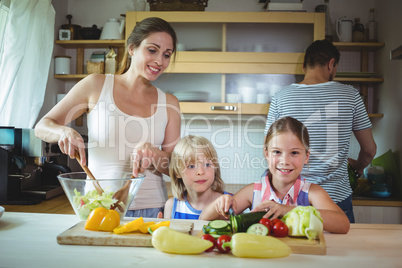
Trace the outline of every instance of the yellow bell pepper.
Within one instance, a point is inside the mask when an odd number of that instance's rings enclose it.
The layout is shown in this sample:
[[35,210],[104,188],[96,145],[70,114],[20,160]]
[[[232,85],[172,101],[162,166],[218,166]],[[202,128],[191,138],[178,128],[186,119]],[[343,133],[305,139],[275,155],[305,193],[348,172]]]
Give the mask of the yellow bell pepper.
[[116,234],[128,233],[133,232],[139,230],[139,228],[144,222],[143,218],[141,217],[140,217],[122,226],[120,226],[114,229],[113,232]]
[[223,244],[222,247],[227,247],[229,246],[232,250],[232,254],[237,257],[258,258],[279,258],[288,256],[292,253],[291,248],[285,243],[276,238],[269,236],[263,236],[254,234],[242,233],[237,233],[232,236],[231,241]]
[[113,231],[113,229],[117,227],[120,223],[120,216],[117,211],[113,210],[107,210],[106,208],[101,207],[94,209],[89,215],[84,228],[88,230],[99,231]]
[[159,250],[167,253],[180,254],[198,254],[203,252],[207,249],[213,246],[213,242],[204,239],[177,231],[165,226],[162,226],[154,231],[152,234],[152,243],[153,247]]

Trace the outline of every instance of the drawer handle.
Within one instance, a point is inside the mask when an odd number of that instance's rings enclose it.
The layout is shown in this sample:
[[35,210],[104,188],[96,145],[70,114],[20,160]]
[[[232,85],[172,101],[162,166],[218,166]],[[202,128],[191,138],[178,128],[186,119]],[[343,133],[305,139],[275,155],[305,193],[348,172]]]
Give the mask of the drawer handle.
[[237,107],[235,106],[211,106],[211,110],[216,110],[231,111],[236,111],[237,109]]

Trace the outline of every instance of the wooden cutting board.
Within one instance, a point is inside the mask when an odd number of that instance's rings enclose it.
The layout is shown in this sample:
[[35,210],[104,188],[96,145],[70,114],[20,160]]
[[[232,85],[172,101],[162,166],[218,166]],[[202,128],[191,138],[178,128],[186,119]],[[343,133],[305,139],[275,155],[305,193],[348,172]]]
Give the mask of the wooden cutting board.
[[[293,254],[298,254],[321,255],[326,255],[326,244],[325,240],[324,235],[322,232],[321,235],[315,240],[309,240],[305,237],[289,237],[277,238],[287,244],[291,249]],[[204,233],[201,231],[196,234],[196,236],[201,237]]]
[[[85,230],[85,221],[81,221],[57,236],[57,241],[59,244],[74,245],[85,245],[108,246],[122,246],[145,247],[152,247],[151,238],[151,234],[145,234],[138,232],[131,233],[127,234],[122,234],[118,235],[110,232],[105,232],[93,231]],[[190,234],[193,228],[194,223],[190,221],[176,220],[171,220],[170,224],[170,228],[174,229],[181,232]],[[130,221],[125,221],[121,223],[124,224]],[[156,222],[159,220],[152,220]]]
[[288,244],[294,254],[300,254],[321,255],[326,255],[326,244],[325,240],[324,235],[325,234],[321,233],[317,240],[309,240],[305,237],[290,237],[278,238],[281,240],[287,244]]

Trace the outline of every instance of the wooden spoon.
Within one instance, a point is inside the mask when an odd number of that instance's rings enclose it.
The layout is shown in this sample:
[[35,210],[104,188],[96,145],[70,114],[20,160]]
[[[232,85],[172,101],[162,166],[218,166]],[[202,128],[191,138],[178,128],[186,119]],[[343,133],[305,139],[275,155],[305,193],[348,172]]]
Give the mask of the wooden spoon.
[[94,180],[94,186],[97,191],[99,195],[101,195],[103,194],[103,190],[99,184],[99,182],[97,181],[92,173],[87,166],[85,166],[81,165],[81,159],[79,154],[78,151],[75,151],[75,157],[82,168],[90,179]]

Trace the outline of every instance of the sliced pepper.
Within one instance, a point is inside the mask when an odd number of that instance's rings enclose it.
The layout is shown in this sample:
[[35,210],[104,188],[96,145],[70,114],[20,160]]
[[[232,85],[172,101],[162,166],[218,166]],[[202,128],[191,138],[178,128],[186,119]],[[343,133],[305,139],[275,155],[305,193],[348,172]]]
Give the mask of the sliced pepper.
[[163,226],[169,227],[170,225],[170,221],[161,221],[161,222],[151,225],[148,227],[148,233],[150,229],[152,232],[159,228]]
[[156,223],[152,221],[150,222],[144,222],[139,228],[140,232],[144,233],[148,233],[148,227],[150,227],[150,226],[155,224]]
[[107,214],[104,217],[100,224],[99,229],[101,231],[106,231],[110,232],[120,224],[120,217],[119,213],[115,210],[109,210]]
[[140,217],[122,226],[120,226],[114,229],[113,232],[116,234],[128,233],[133,232],[139,230],[139,228],[144,222],[143,218],[141,217]]
[[113,210],[106,210],[108,209],[101,207],[99,207],[95,209],[89,215],[84,228],[88,230],[99,231],[113,231],[113,229],[117,227],[120,223],[120,217],[117,211]]
[[99,207],[92,211],[88,217],[85,225],[85,229],[97,231],[103,219],[108,212],[107,208]]

